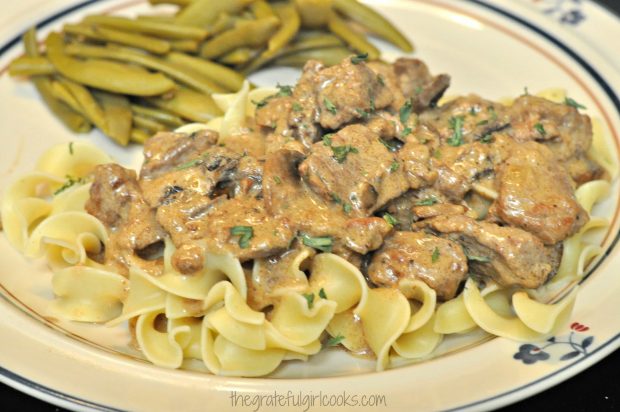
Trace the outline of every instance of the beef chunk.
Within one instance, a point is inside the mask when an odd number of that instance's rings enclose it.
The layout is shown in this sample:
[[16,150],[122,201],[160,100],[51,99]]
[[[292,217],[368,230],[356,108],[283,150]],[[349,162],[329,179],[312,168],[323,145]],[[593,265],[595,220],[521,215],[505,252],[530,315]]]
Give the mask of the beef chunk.
[[586,157],[592,141],[592,127],[590,118],[586,115],[581,115],[577,109],[568,105],[555,103],[540,97],[525,95],[516,99],[508,111],[511,127],[509,131],[510,135],[519,142],[536,141],[545,145],[551,150],[557,159],[567,165],[572,178],[577,182],[582,183],[601,176],[603,172],[599,166]]
[[317,85],[316,78],[318,74],[324,67],[321,62],[310,60],[305,65],[301,76],[293,91],[291,98],[291,107],[295,104],[296,110],[290,110],[288,114],[288,124],[292,130],[293,137],[303,143],[305,147],[309,147],[313,143],[320,139],[321,133],[321,129],[318,124],[320,118],[320,114],[316,91]]
[[354,209],[366,214],[378,209],[390,200],[405,192],[409,186],[402,168],[393,165],[399,165],[395,155],[382,144],[378,136],[369,129],[361,125],[352,125],[341,129],[338,133],[334,134],[325,142],[315,144],[311,154],[299,165],[299,172],[307,184],[318,194],[326,200],[335,199],[350,203]]
[[542,241],[535,236],[519,228],[503,227],[487,222],[478,222],[471,218],[463,215],[441,216],[419,222],[416,226],[426,228],[431,230],[461,244],[466,254],[470,259],[470,272],[489,277],[501,285],[506,287],[515,286],[527,288],[537,288],[542,285],[556,273],[561,255],[557,248],[545,247]]
[[433,165],[438,174],[438,178],[436,182],[436,188],[453,201],[461,201],[477,181],[489,176],[493,177],[496,169],[509,155],[513,142],[509,138],[497,135],[493,143],[488,144],[479,142],[470,143],[455,147],[449,146],[442,147],[440,156],[432,159]]
[[345,225],[345,243],[348,249],[361,254],[365,254],[378,248],[382,245],[384,239],[388,234],[392,232],[393,228],[385,219],[376,217],[368,217],[366,218],[349,219]]
[[231,197],[245,193],[250,193],[256,195],[261,192],[261,184],[262,166],[255,158],[234,152],[224,147],[214,146],[195,157],[191,157],[186,162],[181,164],[164,174],[160,174],[155,177],[141,179],[140,183],[146,199],[152,207],[156,207],[168,200],[171,191],[192,191],[206,197],[211,197],[215,195],[225,194]]
[[95,167],[94,180],[90,190],[90,196],[85,206],[86,211],[103,222],[105,226],[113,232],[106,252],[106,260],[112,262],[123,273],[127,273],[127,266],[131,260],[139,261],[138,252],[164,239],[165,234],[155,219],[155,213],[144,199],[134,171],[126,169],[116,164],[106,164]]
[[190,160],[198,157],[205,151],[217,143],[218,137],[218,133],[210,130],[204,130],[192,134],[168,132],[161,132],[146,141],[144,145],[144,162],[140,174],[141,179],[153,179],[174,169],[180,165]]
[[397,232],[387,239],[384,244],[373,256],[368,269],[368,275],[372,282],[383,287],[397,287],[403,279],[420,279],[437,292],[439,299],[448,300],[454,297],[461,282],[466,278],[468,267],[467,260],[460,246],[452,241],[421,232]]
[[570,177],[564,168],[557,161],[549,149],[535,142],[515,145],[508,160],[499,168],[499,196],[491,211],[503,221],[512,226],[519,227],[536,235],[546,244],[554,244],[563,240],[577,231],[589,220],[587,214],[575,199],[574,190]]
[[421,114],[419,118],[421,124],[438,134],[444,144],[453,145],[464,143],[469,143],[480,140],[488,140],[491,134],[507,127],[510,120],[505,107],[501,104],[485,100],[475,95],[469,95],[454,99],[433,110],[428,110]]
[[[194,245],[201,246],[210,251],[216,253],[230,252],[243,261],[270,256],[285,251],[293,239],[295,234],[286,218],[276,218],[268,216],[262,201],[251,197],[242,197],[231,199],[220,198],[212,200],[194,195],[183,194],[179,198],[169,204],[160,206],[157,210],[157,219],[170,235],[174,243],[178,248],[177,252],[184,250],[183,245]],[[240,236],[232,233],[231,229],[238,226],[251,228],[252,234],[247,244],[241,240]],[[201,265],[192,264],[187,267],[201,269]]]
[[376,110],[389,106],[393,98],[388,88],[379,81],[375,73],[363,62],[354,65],[350,59],[344,59],[340,64],[322,70],[317,73],[315,80],[317,95],[317,102],[320,108],[320,123],[322,127],[333,130],[339,128],[355,119],[362,119]]
[[426,64],[420,60],[408,58],[399,58],[393,65],[393,69],[398,81],[401,93],[407,98],[411,98],[413,110],[418,113],[433,106],[441,97],[450,84],[450,76],[446,74],[442,74],[437,76],[432,76]]
[[402,164],[402,167],[409,185],[410,189],[420,189],[434,184],[438,177],[437,170],[431,166],[431,149],[427,146],[419,143],[415,137],[407,140],[404,146],[399,150],[397,155]]

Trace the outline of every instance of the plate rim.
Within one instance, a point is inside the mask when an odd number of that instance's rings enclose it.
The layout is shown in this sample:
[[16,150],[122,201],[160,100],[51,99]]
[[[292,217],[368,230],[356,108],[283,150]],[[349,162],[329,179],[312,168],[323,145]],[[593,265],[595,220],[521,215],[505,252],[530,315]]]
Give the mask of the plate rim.
[[[525,384],[505,392],[473,402],[448,409],[448,411],[475,409],[482,406],[499,407],[539,393],[566,380],[598,362],[620,347],[620,332],[600,345],[587,356]],[[565,54],[578,63],[602,89],[613,105],[620,117],[620,100],[615,90],[604,77],[577,52],[542,27],[512,12],[494,4],[489,0],[469,0],[469,2],[502,15],[551,42]],[[0,366],[0,381],[12,387],[42,400],[59,406],[75,408],[75,410],[94,410],[115,411],[120,410],[78,397],[45,386]],[[42,29],[66,15],[94,4],[104,3],[110,0],[85,0],[64,8],[38,21],[35,26]],[[583,283],[615,250],[620,239],[620,230],[618,230],[609,244],[602,256],[579,283]],[[0,58],[20,41],[21,33],[14,36],[0,46]],[[615,19],[620,22],[620,15],[595,2],[591,2],[601,7]],[[567,33],[567,37],[576,38],[573,34]],[[5,301],[14,306],[9,300],[2,296]],[[515,10],[521,6],[514,5]],[[525,396],[519,396],[523,391]]]

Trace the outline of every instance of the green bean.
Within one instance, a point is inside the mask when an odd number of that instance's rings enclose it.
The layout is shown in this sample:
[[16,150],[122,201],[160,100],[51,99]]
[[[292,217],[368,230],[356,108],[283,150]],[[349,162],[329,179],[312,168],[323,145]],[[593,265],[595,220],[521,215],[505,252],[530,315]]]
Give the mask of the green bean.
[[93,95],[102,106],[106,122],[106,128],[105,133],[120,145],[125,146],[129,143],[133,117],[128,98],[122,95],[114,94],[101,91],[93,91]]
[[140,115],[144,117],[150,118],[157,121],[170,127],[175,128],[182,126],[186,123],[180,117],[168,112],[164,110],[159,109],[135,104],[131,104],[131,109],[136,115]]
[[68,90],[78,103],[82,113],[97,127],[105,133],[107,133],[107,127],[104,112],[88,89],[82,85],[73,81],[63,77],[59,77],[58,81]]
[[236,14],[255,0],[221,0],[217,1],[211,0],[194,0],[186,7],[180,11],[175,20],[178,24],[190,26],[205,27],[214,22],[220,13],[224,12],[232,14]]
[[153,133],[155,133],[166,130],[166,126],[150,118],[143,116],[139,115],[135,115],[133,118],[133,122],[134,126],[147,130]]
[[130,133],[130,141],[136,143],[140,144],[144,144],[151,136],[152,135],[148,132],[144,130],[140,129],[132,129]]
[[166,110],[191,121],[200,122],[207,122],[212,119],[223,114],[210,96],[184,88],[177,90],[173,98],[169,99],[159,98],[149,98],[147,101],[155,106]]
[[25,55],[29,57],[40,57],[39,46],[36,37],[36,27],[31,27],[26,31],[22,37],[23,42],[25,50]]
[[290,45],[286,50],[287,52],[294,51],[298,51],[316,48],[329,47],[343,46],[344,44],[340,38],[331,34],[321,34],[313,36],[306,36],[301,38]]
[[326,66],[330,66],[338,64],[345,58],[351,55],[350,50],[344,47],[331,47],[329,48],[311,49],[302,51],[295,53],[288,54],[273,61],[273,65],[278,66],[303,67],[308,60],[312,59],[322,61]]
[[275,17],[269,17],[262,19],[253,21],[239,22],[234,28],[223,33],[206,42],[201,49],[201,55],[206,58],[215,58],[223,55],[237,48],[247,46],[259,47],[266,43],[271,36],[277,29],[280,21]]
[[334,8],[351,19],[356,21],[369,30],[406,52],[411,53],[414,49],[411,43],[401,32],[382,16],[369,7],[355,0],[334,0]]
[[172,50],[188,52],[194,53],[198,52],[200,44],[194,40],[177,40],[169,42]]
[[153,5],[165,4],[169,4],[176,5],[183,7],[187,6],[192,3],[193,0],[149,0],[149,3]]
[[166,55],[166,60],[181,67],[194,71],[205,77],[217,82],[230,91],[238,91],[242,86],[246,78],[234,70],[222,65],[210,61],[180,53],[173,52]]
[[37,57],[21,56],[9,63],[9,74],[12,76],[24,76],[47,75],[55,74],[54,66],[44,57]]
[[275,16],[274,10],[268,2],[264,0],[258,0],[251,4],[251,8],[252,12],[257,19],[265,18],[266,17]]
[[89,132],[92,128],[91,123],[82,115],[73,110],[65,104],[55,98],[51,88],[51,81],[47,78],[37,77],[32,78],[33,83],[46,104],[52,112],[57,117],[71,130],[77,133],[84,133]]
[[120,47],[100,47],[74,43],[66,46],[66,53],[75,56],[93,58],[101,58],[121,61],[135,63],[150,69],[163,73],[180,82],[205,93],[220,93],[227,90],[209,79],[195,73],[186,70],[182,67],[152,56],[129,49]]
[[299,31],[301,23],[301,20],[296,8],[291,4],[279,4],[274,7],[278,17],[283,23],[279,30],[269,39],[267,49],[261,56],[263,59],[268,59],[274,56],[287,45],[289,44]]
[[367,53],[370,60],[374,60],[380,57],[380,51],[373,45],[362,35],[357,33],[350,28],[345,21],[344,21],[333,12],[329,18],[328,25],[329,30],[342,39],[355,50],[360,53]]
[[268,41],[267,49],[256,59],[248,66],[247,70],[251,72],[256,70],[266,64],[293,39],[298,32],[301,24],[300,17],[295,7],[291,4],[283,4],[275,7],[276,13],[282,24],[276,33]]
[[[276,55],[266,61],[265,64],[270,64],[273,60],[299,52],[314,49],[322,49],[341,46],[345,44],[337,37],[331,34],[319,34],[315,33],[310,36],[305,34],[298,36],[299,40],[292,43],[276,53]],[[258,68],[252,64],[242,70],[243,74],[248,75]]]
[[[86,118],[55,98],[52,89],[52,83],[49,77],[45,76],[34,76],[32,79],[35,87],[45,103],[55,116],[60,119],[64,125],[74,132],[83,133],[90,131],[92,126]],[[33,26],[23,35],[23,42],[27,57],[40,57],[36,35],[36,31]]]
[[223,12],[218,15],[216,19],[210,26],[210,35],[214,36],[220,33],[233,28],[235,24],[236,19],[228,13]]
[[68,106],[76,112],[82,115],[84,115],[79,103],[71,93],[67,87],[59,81],[51,81],[51,90],[54,97]]
[[105,90],[124,94],[144,96],[160,95],[175,88],[175,83],[161,73],[153,74],[141,68],[109,61],[97,59],[82,61],[64,54],[62,37],[57,33],[51,33],[46,40],[47,52],[49,60],[61,74],[70,79],[89,86]]
[[294,2],[300,15],[303,27],[306,28],[317,28],[324,27],[328,22],[332,8],[333,0],[295,0]]
[[88,26],[67,24],[62,28],[65,33],[81,35],[87,38],[135,47],[157,54],[164,54],[170,51],[171,47],[170,43],[164,40],[151,37],[140,34],[125,32],[98,26]]
[[218,61],[227,65],[231,65],[235,66],[238,65],[242,65],[248,62],[257,56],[258,52],[254,49],[247,47],[241,47],[225,54],[218,59]]
[[140,15],[136,16],[137,21],[138,20],[149,21],[157,22],[174,23],[174,15]]
[[144,33],[166,38],[175,39],[185,39],[202,40],[208,36],[208,31],[197,27],[189,27],[173,23],[142,20],[132,20],[127,18],[121,17],[98,15],[87,16],[84,20],[85,23],[102,25],[127,31]]

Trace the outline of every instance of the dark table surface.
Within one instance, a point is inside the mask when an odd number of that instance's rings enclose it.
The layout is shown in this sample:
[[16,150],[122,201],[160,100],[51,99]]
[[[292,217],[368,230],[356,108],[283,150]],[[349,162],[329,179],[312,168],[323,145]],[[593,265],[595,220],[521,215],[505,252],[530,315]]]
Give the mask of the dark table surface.
[[[557,411],[586,412],[595,411],[599,412],[612,411],[620,411],[620,349],[595,365],[574,377],[537,395],[502,409],[506,412],[525,411]],[[61,411],[62,409],[46,403],[4,385],[0,383],[0,411],[6,412],[13,411]],[[620,14],[620,0],[596,0],[617,13]]]

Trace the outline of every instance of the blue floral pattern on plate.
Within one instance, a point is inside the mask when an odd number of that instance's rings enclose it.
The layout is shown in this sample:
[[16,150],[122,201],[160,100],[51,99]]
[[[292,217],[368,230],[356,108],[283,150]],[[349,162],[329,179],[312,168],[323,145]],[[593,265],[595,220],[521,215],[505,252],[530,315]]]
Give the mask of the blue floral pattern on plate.
[[541,5],[543,13],[547,14],[560,22],[560,23],[574,26],[578,25],[586,19],[586,16],[582,8],[583,0],[531,0],[535,3]]
[[571,326],[571,332],[567,335],[549,338],[546,342],[538,345],[530,343],[521,345],[518,352],[513,355],[513,359],[522,361],[525,365],[530,365],[539,361],[556,362],[561,362],[570,360],[580,356],[587,356],[588,352],[587,348],[594,342],[594,336],[582,334],[590,329],[586,326],[575,322]]

